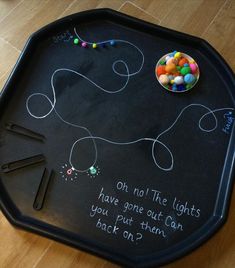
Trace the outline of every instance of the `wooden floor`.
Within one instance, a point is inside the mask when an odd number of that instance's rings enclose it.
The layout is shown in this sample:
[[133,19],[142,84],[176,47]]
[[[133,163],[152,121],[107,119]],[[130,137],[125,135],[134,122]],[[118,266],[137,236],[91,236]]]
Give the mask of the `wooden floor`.
[[[116,0],[0,0],[0,89],[3,86],[28,36],[43,25],[66,15],[88,9],[106,7],[114,9],[163,26],[202,37],[211,43],[222,55],[235,72],[235,0],[134,0],[130,1]],[[74,267],[91,268],[96,267],[109,268],[120,267],[109,262],[85,253],[41,237],[13,228],[0,212],[0,267],[25,267],[38,267],[63,268]],[[204,268],[211,267],[216,268],[235,267],[235,193],[234,191],[228,220],[224,227],[204,245],[189,255],[167,266],[169,268],[182,268],[186,267],[195,268]]]

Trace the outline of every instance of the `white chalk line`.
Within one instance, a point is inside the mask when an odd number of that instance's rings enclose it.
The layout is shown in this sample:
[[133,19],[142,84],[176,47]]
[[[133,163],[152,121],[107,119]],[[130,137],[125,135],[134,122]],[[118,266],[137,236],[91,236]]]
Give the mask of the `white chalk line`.
[[[129,41],[118,39],[114,39],[110,40],[105,40],[96,44],[111,43],[109,42],[114,41],[117,43],[122,43],[127,44],[132,46],[140,53],[141,57],[141,62],[140,66],[137,71],[130,73],[129,68],[126,62],[122,60],[118,60],[112,63],[112,68],[113,72],[119,76],[126,78],[126,80],[122,87],[114,91],[107,90],[93,81],[83,74],[71,69],[65,68],[60,68],[54,71],[51,77],[51,85],[53,96],[53,102],[46,94],[40,93],[36,93],[32,94],[27,98],[26,103],[26,107],[29,114],[36,119],[42,119],[47,117],[53,110],[60,120],[66,124],[71,125],[69,126],[80,128],[84,130],[88,133],[89,137],[93,137],[92,136],[91,132],[85,127],[75,124],[69,122],[64,119],[58,112],[55,107],[57,102],[54,84],[54,78],[57,73],[63,71],[73,73],[83,78],[102,91],[111,94],[118,93],[124,90],[129,82],[130,76],[136,75],[138,73],[142,70],[144,63],[144,55],[140,49]],[[50,104],[51,108],[46,114],[39,116],[32,113],[29,107],[29,103],[32,98],[39,96],[44,97]],[[89,170],[90,166],[88,168],[83,170],[79,169],[76,169],[72,163],[72,157],[74,145],[76,144],[76,140],[72,147],[69,156],[69,162],[72,168],[78,172],[85,172]],[[94,166],[96,163],[98,155],[97,147],[94,139],[90,138],[92,139],[95,151],[95,158],[93,163],[91,166]],[[122,73],[117,70],[117,64],[122,64],[125,68],[126,73]],[[88,44],[92,44],[94,43],[83,40],[77,33],[76,28],[74,28],[75,35],[83,42],[85,42]]]
[[[155,138],[146,137],[140,138],[136,140],[126,142],[122,142],[112,141],[103,137],[93,136],[90,130],[83,126],[66,121],[58,112],[55,107],[57,102],[54,84],[54,78],[57,73],[62,72],[69,72],[79,76],[83,78],[100,90],[106,93],[110,94],[119,93],[125,89],[129,82],[130,77],[135,75],[139,73],[142,69],[144,64],[144,55],[142,51],[135,45],[128,41],[120,39],[111,39],[95,43],[98,45],[114,41],[117,43],[124,43],[133,46],[140,53],[142,58],[140,66],[137,71],[131,72],[130,73],[129,68],[126,62],[122,60],[115,61],[112,65],[112,69],[115,74],[122,77],[126,77],[126,80],[122,87],[114,91],[110,91],[104,88],[93,81],[83,74],[71,69],[65,68],[60,68],[54,71],[51,77],[51,85],[53,96],[53,102],[46,94],[40,93],[34,93],[29,96],[26,101],[26,108],[29,114],[36,119],[41,119],[46,118],[53,110],[55,113],[62,122],[73,127],[79,128],[85,130],[88,134],[88,136],[83,137],[75,141],[72,146],[69,155],[69,163],[72,169],[78,172],[87,172],[92,165],[93,167],[96,163],[98,158],[98,151],[97,146],[95,140],[99,140],[110,144],[117,145],[130,145],[135,144],[139,142],[148,141],[152,142],[152,157],[155,165],[160,169],[164,171],[171,171],[174,166],[174,159],[173,155],[171,151],[167,145],[160,141],[160,138],[174,127],[185,110],[189,108],[194,106],[203,108],[208,111],[199,119],[198,126],[200,130],[206,132],[210,132],[214,131],[217,127],[218,121],[214,113],[225,110],[234,110],[234,108],[221,108],[213,110],[202,104],[194,103],[190,104],[183,108],[172,124],[168,128],[163,131]],[[72,159],[74,148],[80,141],[89,140],[90,138],[93,142],[95,154],[93,163],[85,169],[81,169],[75,168],[72,162]],[[29,103],[32,98],[37,96],[41,96],[47,99],[52,108],[46,114],[39,116],[36,115],[31,112],[29,107]],[[156,143],[157,143],[164,147],[169,154],[171,159],[171,163],[169,167],[164,167],[159,164],[157,160],[157,154],[155,154],[155,147]],[[202,120],[208,115],[212,115],[215,121],[215,126],[210,129],[203,128],[201,125]],[[126,73],[121,73],[117,71],[116,66],[118,64],[123,64],[125,68]],[[77,33],[76,28],[73,29],[76,35],[82,42],[86,42],[88,44],[93,44],[93,42],[89,42],[82,39]]]

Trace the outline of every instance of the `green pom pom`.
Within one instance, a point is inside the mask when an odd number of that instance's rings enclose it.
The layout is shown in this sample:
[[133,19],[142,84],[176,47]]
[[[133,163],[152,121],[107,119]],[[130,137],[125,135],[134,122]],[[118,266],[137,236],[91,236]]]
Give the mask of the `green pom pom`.
[[191,72],[191,71],[190,67],[183,67],[180,71],[181,74],[184,75],[185,75]]

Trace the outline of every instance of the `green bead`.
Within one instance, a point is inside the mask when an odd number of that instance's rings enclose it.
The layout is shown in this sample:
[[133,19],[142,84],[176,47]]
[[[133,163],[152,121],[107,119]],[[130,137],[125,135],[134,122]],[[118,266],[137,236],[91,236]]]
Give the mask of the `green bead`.
[[160,63],[160,65],[165,65],[166,61],[165,63],[165,60],[161,60]]
[[190,67],[183,67],[180,71],[181,74],[184,75],[185,75],[191,72],[191,71]]
[[89,167],[91,168],[89,169],[91,174],[94,175],[97,173],[97,169],[96,168],[92,166],[93,167]]
[[78,44],[79,43],[79,39],[77,38],[74,39],[74,44]]

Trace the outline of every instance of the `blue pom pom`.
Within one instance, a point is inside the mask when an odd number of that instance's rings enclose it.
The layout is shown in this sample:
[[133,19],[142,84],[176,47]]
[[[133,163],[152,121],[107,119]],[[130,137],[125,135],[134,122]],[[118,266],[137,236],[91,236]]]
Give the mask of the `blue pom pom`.
[[194,83],[196,79],[194,75],[192,74],[186,74],[184,77],[184,82],[187,84],[193,84]]
[[177,90],[180,91],[184,91],[186,89],[185,86],[186,85],[180,84],[182,85],[177,85]]

